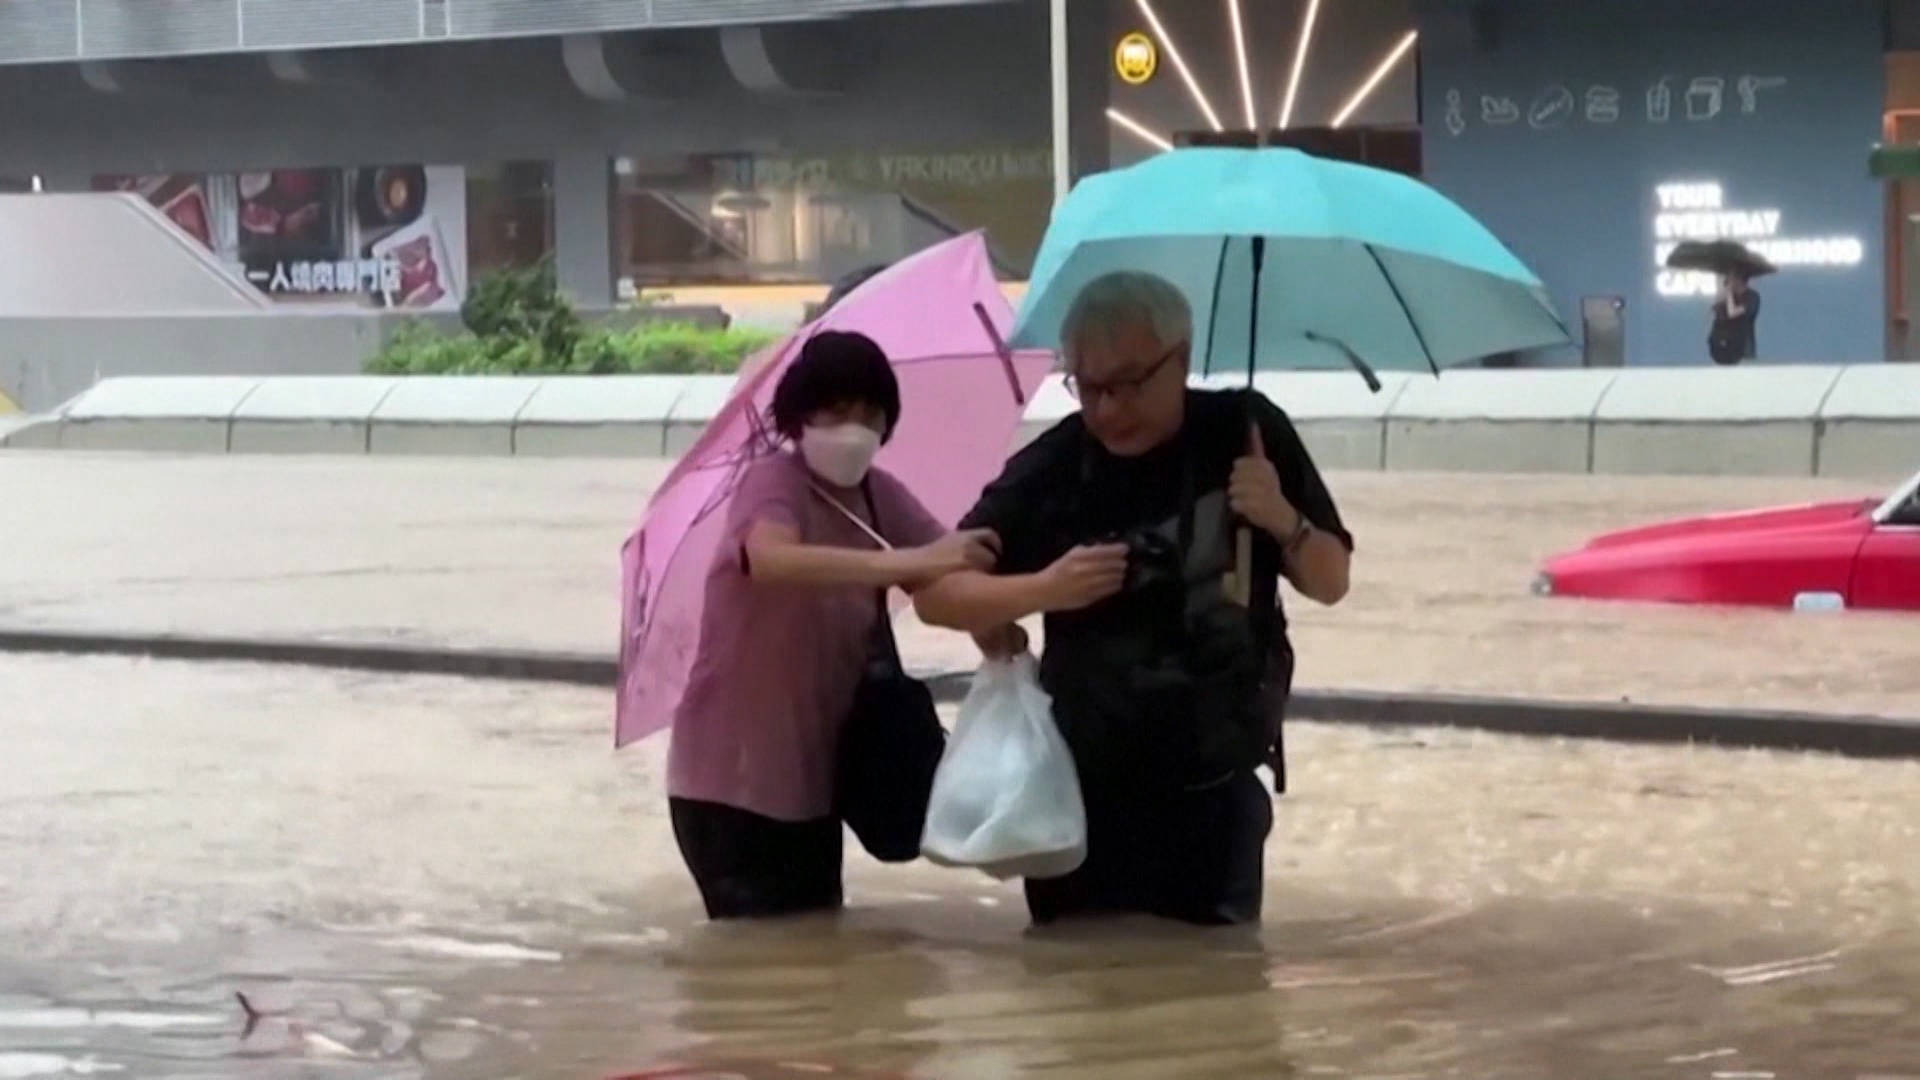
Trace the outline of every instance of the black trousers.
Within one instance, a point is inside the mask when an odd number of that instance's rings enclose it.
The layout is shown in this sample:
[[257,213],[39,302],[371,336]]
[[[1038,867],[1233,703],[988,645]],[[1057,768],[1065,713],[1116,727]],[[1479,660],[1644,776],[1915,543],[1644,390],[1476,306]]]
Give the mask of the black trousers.
[[1204,789],[1153,794],[1083,785],[1088,821],[1088,857],[1079,869],[1065,877],[1024,882],[1029,912],[1037,925],[1080,914],[1142,913],[1202,925],[1231,925],[1257,922],[1261,916],[1264,881],[1264,844],[1273,824],[1272,800],[1254,772],[1247,771]]
[[782,821],[723,804],[670,797],[669,810],[676,841],[699,890],[709,917],[716,920],[786,915],[838,909],[843,903],[842,883],[843,831],[839,818],[824,818],[799,823]]

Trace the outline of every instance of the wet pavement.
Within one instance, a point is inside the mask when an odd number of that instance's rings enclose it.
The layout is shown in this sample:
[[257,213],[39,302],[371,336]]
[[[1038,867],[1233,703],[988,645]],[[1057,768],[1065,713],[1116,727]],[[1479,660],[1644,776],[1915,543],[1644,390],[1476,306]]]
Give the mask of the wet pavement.
[[[1270,842],[1266,924],[1256,932],[1187,930],[1134,921],[1030,932],[1016,889],[973,873],[849,860],[850,909],[841,917],[733,927],[704,925],[672,845],[660,788],[663,741],[612,754],[606,696],[592,690],[117,659],[0,657],[0,732],[0,1077],[593,1077],[685,1067],[707,1076],[1124,1077],[1920,1077],[1919,765],[1776,753],[1525,740],[1467,732],[1293,726],[1293,782]],[[247,1026],[236,991],[262,1015]]]
[[[231,635],[257,634],[611,652],[617,639],[617,551],[665,469],[663,462],[166,456],[0,453],[0,624]],[[1330,484],[1359,540],[1352,596],[1335,610],[1293,602],[1302,685],[1313,688],[1474,693],[1589,700],[1920,715],[1915,616],[1721,611],[1543,600],[1527,592],[1540,560],[1602,531],[1688,514],[1800,500],[1880,495],[1892,484],[1751,478],[1505,476],[1356,473],[1331,475]],[[977,660],[967,641],[907,621],[901,640],[910,661],[933,668],[968,668]]]

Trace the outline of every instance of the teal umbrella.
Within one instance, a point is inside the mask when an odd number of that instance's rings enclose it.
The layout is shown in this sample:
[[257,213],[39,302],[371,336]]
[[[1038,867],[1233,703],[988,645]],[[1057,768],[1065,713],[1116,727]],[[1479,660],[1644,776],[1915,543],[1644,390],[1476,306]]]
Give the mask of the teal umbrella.
[[1162,153],[1135,166],[1085,178],[1057,210],[1043,242],[1012,340],[1014,347],[1058,348],[1062,319],[1083,286],[1103,274],[1122,269],[1153,271],[1182,288],[1195,312],[1194,356],[1205,374],[1244,358],[1249,376],[1257,369],[1356,369],[1377,389],[1379,370],[1438,371],[1499,353],[1568,344],[1569,335],[1536,276],[1468,213],[1427,185],[1396,173],[1317,158],[1291,149],[1189,148]]

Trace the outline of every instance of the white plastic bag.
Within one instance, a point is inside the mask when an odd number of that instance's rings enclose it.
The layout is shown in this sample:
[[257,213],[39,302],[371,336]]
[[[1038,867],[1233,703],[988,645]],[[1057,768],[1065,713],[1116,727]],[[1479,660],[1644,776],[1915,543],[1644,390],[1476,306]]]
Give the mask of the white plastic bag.
[[929,861],[945,866],[978,868],[997,878],[1062,876],[1079,867],[1086,855],[1086,816],[1071,752],[1053,722],[1050,698],[1039,685],[1035,658],[1027,654],[1012,660],[989,660],[980,668],[962,705],[955,728],[936,771],[922,840],[922,853]]

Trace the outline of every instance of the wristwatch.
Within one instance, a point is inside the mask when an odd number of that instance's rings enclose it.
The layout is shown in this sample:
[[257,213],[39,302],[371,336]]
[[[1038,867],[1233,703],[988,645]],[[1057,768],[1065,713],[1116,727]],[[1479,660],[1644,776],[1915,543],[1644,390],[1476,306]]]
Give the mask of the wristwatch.
[[1288,556],[1292,556],[1313,532],[1314,528],[1311,523],[1304,515],[1300,514],[1295,528],[1282,545],[1283,552]]

